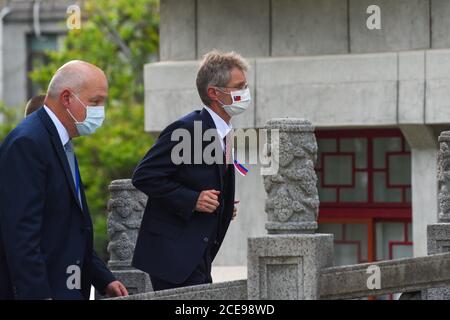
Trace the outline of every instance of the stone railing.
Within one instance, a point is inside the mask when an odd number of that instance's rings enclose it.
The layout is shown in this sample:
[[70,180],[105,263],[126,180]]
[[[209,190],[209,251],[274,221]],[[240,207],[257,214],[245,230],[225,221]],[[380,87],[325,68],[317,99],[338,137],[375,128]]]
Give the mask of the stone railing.
[[[352,299],[398,293],[411,292],[419,292],[423,290],[450,285],[450,253],[446,253],[422,257],[402,259],[371,263],[322,269],[320,277],[320,299]],[[369,289],[367,284],[368,278],[372,273],[374,267],[378,268],[380,277],[380,288]]]
[[[450,253],[443,253],[424,257],[403,259],[373,263],[339,267],[326,268],[321,270],[319,278],[319,299],[356,299],[376,295],[383,295],[401,292],[423,292],[418,298],[427,299],[427,289],[441,290],[435,288],[450,285]],[[168,290],[135,294],[125,298],[117,298],[121,300],[248,300],[248,284],[247,280],[234,281],[187,287]],[[368,275],[367,271],[375,266],[379,268],[382,282],[380,289],[368,289],[367,284]]]
[[[279,131],[279,141],[267,141],[273,146],[278,143],[279,157],[279,170],[277,174],[263,177],[267,194],[266,211],[268,215],[267,236],[248,239],[248,279],[154,292],[149,292],[151,287],[147,275],[130,267],[130,260],[146,199],[144,195],[133,188],[129,180],[114,181],[110,187],[112,197],[109,207],[108,231],[111,239],[109,250],[111,257],[109,264],[118,278],[132,288],[131,293],[140,293],[121,299],[144,300],[167,299],[231,299],[235,300],[256,299],[351,299],[405,292],[413,292],[422,299],[449,299],[450,271],[450,229],[449,225],[450,201],[450,132],[443,132],[439,139],[441,149],[439,159],[440,220],[438,224],[428,226],[428,256],[339,267],[333,267],[333,236],[328,234],[316,234],[319,203],[314,167],[317,149],[313,126],[308,121],[300,119],[275,119],[268,122],[267,129]],[[371,269],[379,273],[379,287],[369,287],[368,281],[372,274]]]
[[153,292],[149,292],[128,296],[130,297],[116,298],[116,300],[247,300],[247,280],[236,280],[238,281],[233,281],[218,283],[193,286]]

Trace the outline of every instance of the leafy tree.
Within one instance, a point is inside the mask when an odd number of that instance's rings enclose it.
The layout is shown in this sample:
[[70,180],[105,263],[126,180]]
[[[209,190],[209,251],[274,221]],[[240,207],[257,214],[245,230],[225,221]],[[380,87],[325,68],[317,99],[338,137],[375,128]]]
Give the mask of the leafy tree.
[[82,12],[83,21],[80,30],[70,30],[60,51],[48,51],[49,63],[38,68],[30,73],[30,78],[42,88],[46,88],[54,72],[66,62],[75,59],[84,60],[98,66],[104,70],[109,81],[109,96],[106,108],[106,122],[93,136],[74,139],[75,147],[90,209],[94,221],[95,243],[98,252],[106,259],[106,207],[109,196],[108,185],[113,180],[131,177],[134,168],[153,142],[153,138],[144,132],[143,83],[143,66],[157,57],[159,39],[158,35],[159,17],[159,0],[85,0]]
[[6,135],[14,128],[18,121],[19,116],[18,112],[23,110],[23,108],[21,109],[9,108],[5,106],[1,101],[0,104],[0,143]]

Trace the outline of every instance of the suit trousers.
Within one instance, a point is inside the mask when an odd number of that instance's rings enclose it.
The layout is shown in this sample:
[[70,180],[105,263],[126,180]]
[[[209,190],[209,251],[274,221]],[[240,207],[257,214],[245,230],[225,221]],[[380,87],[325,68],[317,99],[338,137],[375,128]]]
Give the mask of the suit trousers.
[[204,255],[195,269],[191,275],[182,283],[178,284],[172,283],[150,275],[150,278],[152,285],[154,291],[164,290],[183,287],[190,286],[212,283],[211,270],[212,259],[210,253],[211,249],[209,246],[206,250]]

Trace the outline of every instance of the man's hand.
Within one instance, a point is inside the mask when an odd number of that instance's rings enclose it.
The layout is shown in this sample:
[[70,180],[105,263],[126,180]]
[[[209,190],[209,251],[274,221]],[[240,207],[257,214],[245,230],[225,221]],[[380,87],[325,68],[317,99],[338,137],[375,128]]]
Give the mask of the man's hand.
[[[237,215],[237,210],[236,206],[234,206],[232,218],[231,220],[234,220]],[[238,200],[234,201],[234,203],[235,205],[241,202]]]
[[119,281],[114,281],[107,285],[105,292],[106,290],[106,295],[109,297],[113,297],[128,296],[128,292],[125,286]]
[[220,191],[212,190],[206,190],[201,192],[197,201],[195,209],[196,211],[208,213],[212,213],[216,210],[219,205],[218,198]]

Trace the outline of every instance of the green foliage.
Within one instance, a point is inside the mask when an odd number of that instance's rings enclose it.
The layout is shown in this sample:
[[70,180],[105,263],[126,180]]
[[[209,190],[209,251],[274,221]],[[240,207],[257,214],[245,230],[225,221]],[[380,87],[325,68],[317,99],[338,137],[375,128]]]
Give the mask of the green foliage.
[[18,122],[19,116],[18,111],[19,109],[22,113],[24,109],[9,108],[5,106],[1,101],[0,103],[0,143],[1,143],[6,135],[15,127]]
[[51,62],[47,65],[40,68],[31,73],[30,77],[42,87],[46,88],[51,77],[56,69],[67,61],[75,59],[81,59],[97,65],[104,70],[110,82],[110,88],[109,95],[112,100],[118,99],[122,103],[143,102],[143,66],[151,60],[157,53],[159,41],[158,31],[159,19],[159,1],[155,0],[86,0],[81,16],[88,19],[82,21],[81,30],[71,30],[66,38],[62,51],[48,52]]
[[61,50],[47,53],[51,62],[31,72],[30,77],[43,88],[46,88],[54,72],[62,65],[68,61],[76,59],[82,60],[95,64],[104,70],[109,80],[109,96],[106,108],[106,122],[93,136],[77,138],[74,142],[89,205],[94,224],[96,250],[106,259],[106,207],[109,196],[108,186],[111,181],[117,179],[130,178],[136,165],[153,142],[152,138],[144,132],[143,83],[143,66],[155,57],[158,49],[159,1],[155,0],[87,0],[82,11],[83,22],[80,30],[73,30],[68,33]]

